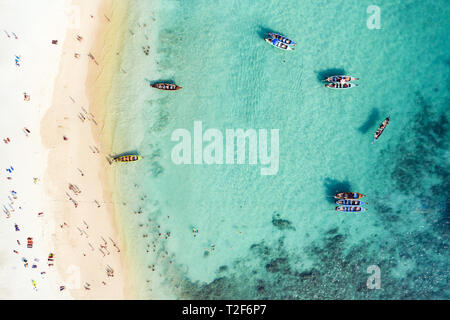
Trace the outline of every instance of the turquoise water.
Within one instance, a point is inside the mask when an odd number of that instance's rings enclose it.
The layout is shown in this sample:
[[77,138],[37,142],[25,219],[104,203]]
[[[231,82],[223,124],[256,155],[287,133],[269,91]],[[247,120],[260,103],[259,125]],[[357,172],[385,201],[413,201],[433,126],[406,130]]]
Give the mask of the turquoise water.
[[[121,71],[110,97],[111,117],[118,119],[114,137],[114,153],[137,150],[144,158],[141,162],[117,169],[118,195],[128,249],[134,257],[140,280],[139,289],[142,298],[265,299],[449,299],[449,256],[448,252],[449,220],[449,91],[447,86],[450,69],[448,19],[450,9],[447,1],[300,1],[196,1],[133,2],[129,15],[129,28],[135,35],[127,30]],[[204,129],[280,129],[279,172],[272,176],[261,176],[259,165],[175,165],[171,159],[171,150],[177,144],[170,139],[174,129],[185,128],[192,133],[195,120],[202,121]],[[337,191],[357,191],[367,195],[368,211],[361,214],[336,214],[331,196]],[[324,89],[321,79],[337,73],[360,77],[359,87],[345,91]],[[267,31],[280,32],[297,41],[296,50],[288,53],[270,46],[262,40]],[[148,81],[171,80],[184,88],[176,92],[163,92],[148,87]],[[381,272],[381,289],[367,289],[367,267],[377,265]],[[379,5],[381,29],[370,29],[366,27],[368,5]],[[392,121],[376,144],[371,144],[374,131],[388,115]],[[141,49],[149,43],[151,47],[149,57]]]

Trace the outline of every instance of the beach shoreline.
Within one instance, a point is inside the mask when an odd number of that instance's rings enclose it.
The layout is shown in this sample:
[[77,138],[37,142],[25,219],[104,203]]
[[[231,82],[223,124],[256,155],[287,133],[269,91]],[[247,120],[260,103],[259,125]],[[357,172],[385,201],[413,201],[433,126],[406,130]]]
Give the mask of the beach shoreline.
[[51,204],[59,200],[47,196],[44,180],[48,150],[41,144],[40,131],[40,122],[52,101],[55,80],[61,55],[61,46],[52,44],[53,40],[61,40],[68,25],[70,5],[68,1],[62,2],[44,1],[38,2],[22,0],[17,2],[0,1],[0,15],[4,30],[0,42],[0,65],[5,75],[0,81],[0,92],[3,101],[2,112],[8,116],[0,117],[0,134],[5,141],[0,148],[1,155],[0,162],[1,166],[11,168],[11,172],[2,175],[3,181],[0,185],[0,199],[4,214],[0,226],[1,256],[0,275],[0,299],[67,299],[72,298],[67,291],[60,292],[58,285],[64,281],[46,257],[55,250],[52,236],[55,226],[50,209]]
[[55,253],[59,274],[67,279],[66,288],[74,299],[134,299],[134,283],[127,272],[126,256],[115,213],[113,194],[114,190],[114,173],[107,160],[111,149],[109,125],[105,124],[106,103],[112,77],[116,70],[120,56],[111,53],[120,50],[121,40],[111,41],[111,37],[106,38],[109,31],[121,26],[126,10],[114,10],[117,4],[109,0],[99,0],[88,3],[74,0],[71,5],[79,8],[80,18],[80,28],[68,28],[55,87],[53,101],[42,122],[42,141],[49,150],[47,176],[47,191],[50,197],[65,198],[66,201],[56,203],[51,210],[64,213],[54,217],[57,227],[54,235]]

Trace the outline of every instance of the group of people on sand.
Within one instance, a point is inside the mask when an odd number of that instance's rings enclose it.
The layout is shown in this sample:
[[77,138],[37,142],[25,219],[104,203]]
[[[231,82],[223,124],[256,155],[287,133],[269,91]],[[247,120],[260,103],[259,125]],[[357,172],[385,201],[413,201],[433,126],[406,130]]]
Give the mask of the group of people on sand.
[[[13,35],[16,40],[18,40],[19,39],[17,35],[13,32],[10,33]],[[3,30],[7,37],[10,38],[11,38],[11,37],[7,31],[5,30]]]
[[[7,218],[16,217],[11,214],[16,213],[16,209],[15,202],[19,200],[18,192],[14,190],[10,190],[10,194],[8,196],[9,201],[8,208],[4,205],[3,206],[7,214]],[[27,237],[26,249],[23,250],[28,252],[28,249],[33,249],[33,243],[34,245],[33,237]],[[30,264],[29,263],[29,259],[24,254],[20,260],[23,264],[24,268],[28,268]],[[31,265],[31,269],[39,269],[38,264],[41,260],[35,256]],[[21,232],[21,229],[18,223],[14,221],[14,232]],[[19,248],[11,250],[15,255],[20,255]],[[11,166],[6,170],[8,173],[12,173],[15,169]],[[33,288],[37,291],[37,286],[36,282],[32,279]],[[18,238],[16,241],[18,247],[23,246]],[[46,271],[41,271],[40,274],[42,276],[46,275]],[[18,210],[22,210],[22,206],[18,206]]]
[[[54,253],[48,253],[46,264],[42,262],[43,258],[38,255],[40,243],[36,241],[33,235],[26,235],[22,242],[19,236],[16,241],[17,247],[11,249],[15,259],[19,256],[18,262],[25,268],[29,269],[32,288],[37,291],[38,287],[37,283],[39,276],[43,281],[49,269],[55,265],[55,257]],[[17,205],[19,199],[17,190],[11,190],[8,196],[9,202],[2,205],[3,211],[8,219],[12,220],[12,224],[14,232],[20,235],[27,230],[26,225],[22,226],[19,221],[14,221],[18,210],[22,210],[22,207]],[[116,243],[109,237],[110,243],[102,237],[103,242],[97,247],[104,256],[109,255],[111,251],[107,250],[111,243],[117,253],[121,252]],[[101,283],[104,287],[107,284],[106,279],[114,276],[114,269],[107,264],[105,278]],[[76,196],[81,193],[81,189],[75,184],[69,183],[69,191],[73,192]],[[8,176],[6,178],[11,181],[15,170],[13,166],[9,166],[6,170]],[[22,56],[18,54],[14,56],[14,62],[17,67],[20,67],[22,63]],[[29,93],[23,91],[23,101],[28,102],[32,99]],[[69,225],[65,221],[61,225],[61,232],[65,232],[66,229],[70,229]],[[2,141],[6,144],[10,144],[14,137],[5,137]],[[85,290],[91,290],[94,285],[86,282],[84,286]],[[24,126],[23,131],[27,138],[32,132]],[[79,203],[69,195],[69,199],[77,208]],[[91,120],[96,124],[92,114],[82,118]],[[66,285],[60,285],[58,290],[62,291],[66,289]],[[33,176],[33,181],[36,185],[39,181],[39,178]],[[39,212],[36,217],[43,217],[45,212]],[[81,42],[83,38],[77,34],[76,39]],[[89,56],[96,64],[97,62],[90,52]],[[99,202],[95,200],[95,204],[99,208],[101,207]],[[85,228],[88,229],[89,225],[83,220]],[[84,172],[78,168],[81,176],[84,176]],[[94,151],[100,153],[98,148],[94,146]],[[55,40],[51,42],[56,45],[59,41]],[[9,33],[5,30],[6,36],[10,37]],[[80,58],[79,54],[75,53],[75,57]],[[94,248],[89,242],[89,245],[94,252]],[[63,136],[64,140],[68,140],[67,136]],[[17,40],[19,38],[13,33],[12,33]],[[22,215],[27,213],[24,209]],[[86,231],[82,234],[87,236]],[[87,254],[83,253],[84,257]]]
[[[21,255],[20,261],[25,269],[35,269],[32,271],[30,270],[30,277],[36,276],[34,270],[37,270],[42,278],[43,279],[47,272],[39,267],[40,259],[34,256],[31,260],[28,256],[29,253],[34,253],[33,247],[34,243],[33,237],[28,236],[26,239],[26,247],[21,251],[22,244],[20,240],[16,238],[17,247],[11,251],[16,255]],[[4,210],[8,213],[6,218],[10,219],[11,218],[14,220],[15,214],[19,212],[16,209],[16,203],[19,199],[18,192],[14,190],[10,190],[8,197],[9,202],[8,204],[8,208],[3,204]],[[14,231],[19,235],[22,233],[19,225],[16,220],[14,222]],[[34,290],[37,290],[37,284],[35,280],[31,279],[31,282]],[[17,206],[18,210],[22,211],[22,206]]]

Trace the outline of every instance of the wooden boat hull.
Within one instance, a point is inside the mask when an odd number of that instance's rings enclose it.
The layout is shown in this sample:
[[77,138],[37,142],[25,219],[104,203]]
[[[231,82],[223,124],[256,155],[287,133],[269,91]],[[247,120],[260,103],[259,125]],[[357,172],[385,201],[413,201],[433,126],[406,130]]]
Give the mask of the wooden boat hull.
[[339,199],[335,201],[335,205],[336,204],[343,206],[360,206],[365,204],[367,203],[357,200],[343,199]]
[[380,126],[377,130],[374,135],[374,138],[373,143],[379,138],[384,131],[384,130],[387,126],[389,123],[390,119],[391,118],[387,117]]
[[123,156],[115,157],[114,160],[116,162],[132,162],[137,161],[141,159],[141,156],[137,155],[125,155]]
[[339,75],[335,75],[337,76],[332,76],[325,79],[324,81],[338,83],[342,81],[340,80],[345,80],[345,82],[356,81],[354,80],[359,80],[359,78],[351,77],[352,76]]
[[362,212],[367,211],[367,209],[362,207],[356,206],[337,206],[335,210],[341,212]]
[[164,83],[154,83],[156,84],[151,84],[151,87],[156,88],[162,90],[171,91],[175,91],[180,89],[183,88],[179,86],[174,84]]
[[295,46],[296,44],[295,42],[288,38],[276,33],[268,33],[268,36],[273,39],[277,39],[287,45],[291,46]]
[[358,84],[345,82],[346,83],[336,83],[333,82],[325,84],[325,88],[326,87],[333,89],[346,89],[353,88],[358,86]]
[[337,199],[350,200],[357,200],[363,198],[361,197],[365,197],[365,195],[355,192],[340,192],[342,193],[338,193],[333,197]]
[[282,50],[285,50],[290,51],[294,50],[294,48],[289,46],[285,44],[280,41],[274,41],[274,39],[270,38],[265,38],[265,41],[273,46]]

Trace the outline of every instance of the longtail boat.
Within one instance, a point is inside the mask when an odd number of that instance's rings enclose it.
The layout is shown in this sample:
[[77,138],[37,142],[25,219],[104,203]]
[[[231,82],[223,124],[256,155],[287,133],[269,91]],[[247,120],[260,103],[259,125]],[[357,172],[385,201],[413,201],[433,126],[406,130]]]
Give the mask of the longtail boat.
[[340,199],[338,200],[336,200],[335,203],[339,205],[350,206],[360,206],[367,203],[358,200]]
[[119,156],[114,158],[114,161],[117,162],[131,162],[136,161],[141,159],[141,156],[137,155],[122,155],[124,156]]
[[380,136],[383,132],[386,127],[389,123],[390,119],[391,118],[387,117],[380,126],[374,135],[374,139],[372,143],[373,145],[375,142]]
[[182,87],[179,86],[174,84],[164,83],[154,83],[156,84],[151,84],[151,87],[156,88],[162,90],[167,90],[172,91],[181,89]]
[[279,40],[280,41],[287,45],[294,46],[296,45],[296,43],[290,39],[279,34],[275,33],[270,33],[269,31],[268,35],[270,38]]
[[289,46],[277,39],[267,38],[265,38],[265,41],[273,46],[283,50],[294,50],[294,48]]
[[351,77],[352,76],[339,75],[335,75],[337,76],[332,76],[325,79],[324,81],[338,83],[350,82],[351,81],[359,80],[359,78]]
[[333,89],[343,89],[352,88],[358,86],[358,84],[352,83],[346,83],[348,82],[343,83],[337,82],[338,83],[331,82],[333,83],[329,83],[325,84],[325,88],[326,87]]
[[335,195],[334,198],[338,199],[349,200],[357,200],[363,197],[365,197],[365,195],[355,192],[340,192]]
[[367,210],[367,209],[362,207],[356,206],[337,206],[335,210],[337,211],[344,212],[362,212]]

